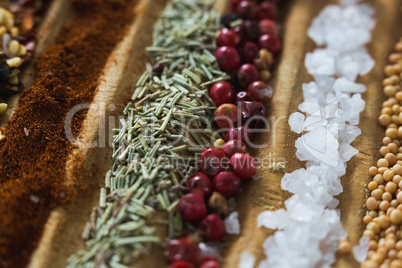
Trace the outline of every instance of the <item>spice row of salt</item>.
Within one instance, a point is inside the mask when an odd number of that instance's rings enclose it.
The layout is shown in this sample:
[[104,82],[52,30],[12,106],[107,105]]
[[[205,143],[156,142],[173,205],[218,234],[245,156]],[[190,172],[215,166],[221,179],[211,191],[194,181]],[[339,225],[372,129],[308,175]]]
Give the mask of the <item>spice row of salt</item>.
[[[82,237],[86,240],[88,251],[81,251],[69,258],[68,267],[85,267],[104,263],[111,267],[127,267],[139,256],[147,252],[152,244],[161,245],[164,241],[158,235],[154,224],[158,223],[167,227],[169,239],[182,234],[183,222],[178,207],[180,198],[186,190],[185,185],[188,179],[195,174],[198,169],[199,155],[206,147],[210,147],[220,136],[213,131],[211,124],[216,106],[208,95],[207,87],[216,82],[229,79],[228,75],[220,70],[214,56],[211,52],[215,50],[215,33],[220,27],[220,15],[211,9],[213,1],[190,1],[174,0],[168,6],[155,26],[153,46],[147,48],[152,63],[138,80],[131,101],[124,110],[125,119],[121,121],[121,128],[117,129],[113,144],[113,169],[108,172],[105,179],[105,188],[101,188],[100,203],[94,211],[90,221],[86,224]],[[157,221],[151,219],[158,211],[164,211],[167,215],[167,220]]]
[[362,267],[402,267],[402,159],[402,107],[401,109],[402,99],[401,83],[402,77],[402,37],[399,42],[395,46],[396,52],[391,54],[389,58],[390,64],[383,69],[386,77],[383,81],[383,89],[384,95],[389,98],[382,105],[381,114],[378,119],[379,123],[386,128],[385,132],[385,136],[382,141],[383,146],[378,150],[382,156],[377,162],[376,166],[370,167],[369,174],[372,178],[367,187],[371,194],[366,201],[367,213],[362,220],[366,224],[366,228],[362,236],[369,240],[368,245],[367,260],[363,262]]
[[[328,5],[313,21],[308,33],[318,46],[323,46],[306,55],[305,62],[308,73],[312,75],[315,81],[303,85],[304,102],[299,105],[300,112],[293,113],[289,119],[289,125],[294,132],[304,134],[294,143],[297,149],[296,154],[300,161],[307,161],[306,167],[287,174],[282,179],[281,188],[294,194],[285,203],[285,208],[274,211],[265,211],[258,216],[258,226],[273,229],[279,229],[275,234],[266,239],[263,246],[267,259],[260,263],[258,267],[328,267],[335,262],[335,253],[338,248],[339,240],[348,237],[342,226],[339,212],[336,208],[339,202],[334,197],[343,191],[340,179],[346,172],[346,164],[358,151],[349,144],[362,132],[358,126],[360,113],[366,106],[360,95],[367,89],[364,85],[355,83],[356,78],[369,72],[375,63],[363,46],[371,40],[370,30],[374,27],[373,10],[370,6],[363,4],[355,4],[351,1],[344,1],[343,5]],[[360,263],[364,260],[367,252],[367,240],[354,249],[355,257]],[[246,253],[242,261],[252,267],[255,259]]]

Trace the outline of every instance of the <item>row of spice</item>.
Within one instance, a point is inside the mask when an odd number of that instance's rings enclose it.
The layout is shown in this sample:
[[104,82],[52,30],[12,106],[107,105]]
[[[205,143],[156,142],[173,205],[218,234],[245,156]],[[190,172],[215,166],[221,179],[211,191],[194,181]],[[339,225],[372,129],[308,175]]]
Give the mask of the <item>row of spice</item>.
[[[226,234],[224,219],[229,213],[228,199],[234,197],[239,192],[242,180],[250,179],[256,172],[255,160],[248,152],[247,145],[254,128],[264,127],[263,119],[266,115],[264,103],[272,97],[274,91],[266,83],[269,79],[274,56],[280,52],[281,45],[277,37],[278,29],[276,23],[278,13],[276,4],[269,1],[232,1],[233,12],[222,17],[211,9],[213,1],[201,0],[194,2],[173,0],[166,9],[155,27],[153,46],[147,48],[153,66],[142,75],[136,85],[132,100],[124,110],[125,117],[114,137],[114,166],[105,177],[105,188],[101,188],[100,203],[84,228],[83,237],[88,248],[87,252],[81,251],[69,258],[69,267],[84,267],[95,264],[104,264],[113,267],[124,267],[131,264],[140,256],[152,249],[151,245],[166,245],[167,255],[172,267],[221,267],[217,256],[203,256],[197,241],[218,241]],[[155,224],[155,216],[163,210],[167,215],[167,221],[157,221],[168,226],[168,240],[161,239]],[[227,82],[232,77],[232,84]]]
[[382,104],[381,114],[378,119],[380,124],[386,128],[385,132],[385,136],[382,141],[383,146],[379,150],[381,157],[375,166],[370,167],[369,172],[372,179],[367,185],[370,195],[366,202],[367,213],[362,220],[367,225],[363,235],[370,238],[367,259],[362,265],[362,267],[402,267],[402,159],[402,93],[401,89],[402,73],[402,38],[395,46],[396,52],[391,54],[389,58],[390,64],[386,66],[384,70],[386,77],[383,81],[383,92],[388,99]]
[[[169,241],[166,247],[166,253],[172,268],[187,267],[216,268],[221,267],[219,256],[205,254],[196,243],[200,241],[208,242],[221,240],[227,232],[232,233],[233,226],[239,225],[229,214],[228,199],[236,196],[241,189],[241,181],[251,179],[256,171],[256,164],[254,158],[249,154],[247,148],[254,129],[264,127],[263,119],[266,115],[264,103],[270,100],[273,94],[272,88],[266,84],[270,77],[270,70],[274,61],[273,56],[280,52],[281,46],[277,37],[278,31],[276,21],[277,17],[277,8],[275,4],[267,1],[257,4],[251,1],[232,1],[232,13],[224,15],[222,19],[223,28],[217,38],[218,48],[215,53],[220,69],[232,73],[231,84],[227,82],[219,82],[213,85],[208,93],[218,107],[213,116],[219,129],[227,130],[225,137],[215,141],[214,146],[203,151],[200,160],[200,172],[186,182],[188,194],[181,197],[178,208],[185,220],[198,224],[198,230],[174,240]],[[246,33],[251,30],[255,36]],[[221,163],[214,167],[213,163]],[[257,17],[256,9],[260,11]],[[226,218],[224,223],[221,218]]]
[[[74,107],[79,104],[92,102],[104,71],[110,55],[126,34],[128,28],[135,18],[134,8],[141,1],[137,0],[75,0],[73,1],[57,1],[56,5],[62,3],[70,5],[68,10],[59,10],[75,21],[63,26],[58,33],[49,31],[56,29],[56,25],[44,25],[40,37],[56,36],[54,44],[48,45],[40,55],[36,55],[33,62],[35,69],[35,79],[32,86],[23,91],[19,98],[19,104],[5,128],[5,138],[0,143],[0,267],[26,267],[31,255],[43,234],[44,226],[51,212],[55,207],[66,204],[79,195],[85,195],[86,187],[81,187],[84,182],[73,181],[67,186],[66,162],[75,147],[66,139],[65,126],[65,119]],[[74,134],[79,133],[86,114],[84,110],[74,116],[71,127]],[[55,9],[50,9],[45,19],[53,19],[60,6],[54,5]],[[32,3],[31,0],[17,2]],[[48,1],[33,1],[44,3]]]

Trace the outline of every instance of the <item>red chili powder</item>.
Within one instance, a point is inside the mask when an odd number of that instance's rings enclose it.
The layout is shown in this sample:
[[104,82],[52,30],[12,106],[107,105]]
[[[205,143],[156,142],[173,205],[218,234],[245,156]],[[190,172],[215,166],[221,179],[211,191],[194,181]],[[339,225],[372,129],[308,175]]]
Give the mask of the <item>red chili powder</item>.
[[[69,110],[78,104],[92,101],[103,69],[109,55],[124,35],[128,26],[134,19],[134,8],[138,0],[72,0],[77,16],[74,24],[64,28],[60,33],[55,45],[50,46],[41,56],[35,59],[36,77],[33,86],[22,93],[19,106],[5,130],[6,139],[0,143],[0,267],[25,267],[33,250],[42,234],[44,224],[52,209],[61,204],[68,202],[75,193],[74,189],[68,188],[64,185],[66,160],[73,147],[65,138],[64,129],[64,120]],[[75,117],[73,129],[77,135],[86,113],[82,113]]]

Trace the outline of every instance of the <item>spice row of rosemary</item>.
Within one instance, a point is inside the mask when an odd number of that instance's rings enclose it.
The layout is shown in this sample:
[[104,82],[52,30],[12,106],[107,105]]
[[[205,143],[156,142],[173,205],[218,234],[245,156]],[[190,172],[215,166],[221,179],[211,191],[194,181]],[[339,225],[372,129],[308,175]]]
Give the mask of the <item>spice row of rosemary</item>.
[[[125,267],[131,264],[141,255],[147,252],[152,244],[161,245],[165,242],[158,236],[155,225],[162,224],[167,226],[169,239],[178,236],[183,231],[183,222],[177,208],[179,201],[185,190],[185,182],[197,172],[199,156],[204,149],[210,147],[220,137],[212,129],[213,111],[217,108],[210,98],[206,87],[218,81],[227,80],[231,77],[221,71],[211,51],[215,50],[215,33],[220,27],[220,15],[211,9],[214,0],[187,1],[173,0],[163,13],[154,30],[154,44],[146,49],[150,56],[151,63],[138,81],[130,102],[124,110],[125,119],[120,121],[121,125],[115,132],[113,143],[113,168],[105,176],[105,186],[101,190],[99,206],[93,209],[90,221],[86,224],[82,236],[86,241],[87,251],[80,251],[68,258],[68,267],[91,267],[104,264],[113,267]],[[165,211],[167,220],[159,220],[153,219],[157,211]]]

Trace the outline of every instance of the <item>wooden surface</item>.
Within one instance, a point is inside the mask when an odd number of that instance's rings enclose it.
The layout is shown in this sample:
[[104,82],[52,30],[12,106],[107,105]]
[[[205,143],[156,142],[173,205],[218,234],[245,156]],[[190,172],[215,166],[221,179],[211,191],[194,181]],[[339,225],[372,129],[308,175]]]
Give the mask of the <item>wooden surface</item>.
[[[297,110],[297,106],[302,102],[301,84],[312,80],[304,68],[304,55],[316,47],[305,33],[312,20],[326,4],[332,2],[328,0],[291,0],[282,8],[283,40],[283,52],[275,67],[272,84],[275,89],[275,95],[271,103],[267,105],[271,122],[271,132],[255,136],[254,141],[258,144],[269,144],[269,148],[253,150],[252,154],[265,160],[264,165],[268,166],[270,161],[285,161],[286,173],[304,166],[295,157],[294,141],[298,136],[291,132],[287,122],[289,115]],[[349,162],[347,173],[342,179],[345,192],[339,196],[342,221],[349,234],[352,243],[356,244],[363,230],[362,217],[365,212],[363,204],[366,196],[365,185],[369,179],[367,172],[369,166],[373,164],[379,156],[378,151],[384,131],[377,122],[377,118],[383,98],[381,83],[383,76],[382,71],[387,62],[387,56],[392,50],[393,45],[402,33],[400,12],[401,0],[370,0],[377,10],[377,26],[373,33],[373,41],[369,47],[371,55],[375,58],[377,64],[373,71],[359,81],[367,85],[369,91],[362,96],[367,102],[366,110],[362,113],[360,127],[364,133],[352,144],[361,152]],[[97,204],[99,189],[106,171],[111,167],[111,148],[99,148],[95,149],[78,149],[72,153],[66,167],[69,175],[67,183],[74,180],[89,182],[89,189],[67,207],[57,209],[52,212],[45,228],[44,235],[31,259],[30,267],[64,267],[66,258],[78,249],[83,248],[81,233],[93,206]],[[142,0],[137,9],[137,16],[131,27],[127,36],[116,49],[107,64],[104,75],[80,136],[82,141],[91,142],[98,140],[99,131],[98,126],[103,124],[104,118],[113,115],[113,111],[99,113],[98,107],[106,107],[110,104],[116,104],[115,112],[119,114],[131,95],[134,84],[144,68],[143,64],[146,60],[145,47],[151,44],[152,26],[165,4],[165,0]],[[272,172],[268,167],[258,171],[263,177],[257,181],[251,181],[243,185],[243,189],[237,198],[237,208],[240,212],[241,234],[237,236],[227,236],[224,241],[224,267],[237,267],[241,251],[246,250],[257,257],[257,263],[263,258],[262,243],[273,231],[256,227],[256,217],[261,211],[282,207],[289,194],[281,191],[280,182],[284,172]],[[141,259],[135,267],[162,267],[166,262],[159,249],[151,257]],[[55,0],[60,6],[51,14],[60,14],[52,17],[61,24],[65,23],[74,16],[70,9],[62,8],[66,0]],[[337,267],[357,267],[358,265],[351,256],[338,256]],[[51,39],[58,32],[57,23],[52,23],[42,37]],[[227,0],[217,0],[217,6],[221,9],[226,8]]]

